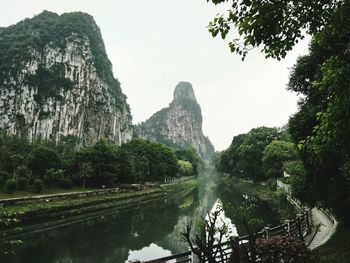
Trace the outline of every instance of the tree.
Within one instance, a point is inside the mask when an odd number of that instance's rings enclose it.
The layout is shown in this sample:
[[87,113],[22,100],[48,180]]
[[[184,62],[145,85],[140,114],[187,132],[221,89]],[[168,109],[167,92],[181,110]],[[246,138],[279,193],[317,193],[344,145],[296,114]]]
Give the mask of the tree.
[[[129,153],[121,147],[121,148],[118,149],[117,156],[117,166],[118,182],[123,183],[134,183],[137,181],[133,173],[132,172],[132,165],[131,165]],[[142,172],[141,173],[143,174],[145,170],[148,170],[148,160],[147,159],[139,160],[139,164],[143,163],[137,167],[137,170]]]
[[155,142],[148,141],[136,139],[122,145],[121,150],[125,151],[129,157],[130,162],[132,170],[132,174],[136,182],[155,181],[161,181],[168,177],[174,177],[177,172],[177,159],[173,151],[168,147],[162,144]]
[[193,167],[191,163],[187,161],[182,160],[178,160],[177,165],[178,163],[179,169],[179,171],[182,176],[188,176],[193,175]]
[[86,181],[87,178],[91,178],[93,174],[94,171],[92,166],[91,163],[87,162],[82,162],[80,165],[80,171],[79,173],[81,178],[83,178],[83,190],[85,189]]
[[204,163],[200,156],[197,153],[195,149],[191,148],[184,149],[180,148],[182,149],[177,149],[175,150],[175,154],[178,160],[184,160],[190,162],[193,168],[193,173],[194,175],[198,175],[199,169],[201,169],[204,165]]
[[230,147],[221,154],[219,165],[219,169],[222,173],[223,172],[238,176],[239,175],[241,170],[242,170],[239,166],[239,161],[240,159],[238,154],[238,150],[241,145],[244,141],[247,135],[245,134],[241,134],[236,136],[235,136],[232,141]]
[[279,59],[284,58],[297,42],[304,37],[304,32],[313,35],[321,30],[335,19],[337,19],[338,11],[348,4],[347,1],[335,0],[322,0],[314,1],[292,0],[267,0],[263,1],[257,0],[206,0],[215,4],[230,3],[231,7],[226,14],[219,14],[213,21],[209,23],[209,30],[213,37],[220,35],[224,40],[231,32],[234,36],[229,44],[231,51],[237,53],[244,59],[250,49],[257,47],[261,47],[265,56]]
[[118,175],[117,168],[117,146],[113,145],[109,143],[104,140],[99,140],[93,145],[83,148],[77,152],[76,157],[76,163],[80,165],[83,163],[90,163],[92,168],[94,172],[90,179],[91,186],[100,186],[105,185],[110,186],[114,184],[118,180],[117,175]]
[[266,146],[264,151],[262,160],[263,164],[263,170],[265,171],[265,175],[270,178],[274,176],[274,178],[283,176],[283,166],[284,162],[297,159],[297,150],[295,144],[291,142],[279,141],[275,140]]
[[264,178],[264,172],[262,166],[262,159],[264,151],[266,146],[274,140],[278,139],[279,135],[277,128],[260,127],[251,130],[244,139],[243,143],[239,146],[237,150],[237,154],[239,159],[238,164],[240,171],[240,176],[249,178],[255,180],[260,180]]
[[333,209],[338,215],[347,218],[350,207],[350,172],[349,168],[350,158],[350,140],[348,135],[350,131],[350,118],[349,113],[350,103],[349,99],[350,95],[350,62],[348,54],[348,44],[350,40],[350,33],[348,29],[350,22],[348,15],[350,11],[350,5],[349,1],[344,1],[340,8],[336,10],[337,18],[330,21],[321,31],[314,35],[309,50],[309,54],[299,59],[293,69],[289,84],[289,89],[303,95],[303,99],[299,100],[299,112],[289,119],[289,125],[293,140],[298,144],[305,169],[305,173],[295,178],[293,185],[294,192],[305,202],[310,205],[318,204],[324,207]]
[[35,176],[43,177],[45,175],[46,171],[46,170],[53,169],[58,169],[60,166],[60,160],[56,152],[49,148],[40,146],[32,151],[29,155],[27,160],[28,164],[28,168],[32,171]]

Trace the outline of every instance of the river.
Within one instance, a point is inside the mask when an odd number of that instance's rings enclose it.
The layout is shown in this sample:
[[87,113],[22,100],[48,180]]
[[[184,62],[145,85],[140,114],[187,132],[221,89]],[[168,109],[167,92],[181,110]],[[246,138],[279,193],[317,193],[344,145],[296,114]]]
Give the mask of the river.
[[[195,226],[212,209],[221,201],[224,205],[230,203],[232,207],[238,206],[247,197],[224,186],[217,187],[212,178],[212,174],[206,172],[198,187],[189,194],[181,197],[163,199],[151,202],[146,205],[138,206],[126,211],[109,211],[103,216],[66,226],[22,236],[23,245],[16,251],[16,255],[5,261],[20,263],[74,263],[79,262],[90,263],[122,263],[132,259],[148,260],[187,251],[189,246],[181,240],[181,232],[190,219]],[[268,224],[277,224],[276,217],[266,203],[256,200],[256,217],[262,218]],[[244,234],[244,229],[238,225],[233,225],[233,232]],[[231,223],[230,214],[224,211],[223,216],[226,223]]]

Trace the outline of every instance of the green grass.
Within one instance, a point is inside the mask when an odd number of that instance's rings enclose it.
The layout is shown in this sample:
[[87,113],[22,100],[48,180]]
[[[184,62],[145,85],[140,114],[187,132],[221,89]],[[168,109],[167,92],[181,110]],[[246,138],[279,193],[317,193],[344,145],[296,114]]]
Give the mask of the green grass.
[[314,252],[318,257],[318,262],[323,263],[350,263],[350,226],[340,222],[335,233],[327,243],[320,247],[314,250]]

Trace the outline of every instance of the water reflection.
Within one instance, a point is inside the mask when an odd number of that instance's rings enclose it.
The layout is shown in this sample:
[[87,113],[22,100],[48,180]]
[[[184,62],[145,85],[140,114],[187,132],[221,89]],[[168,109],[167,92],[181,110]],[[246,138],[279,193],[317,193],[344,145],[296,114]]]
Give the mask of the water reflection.
[[[17,256],[10,259],[0,258],[0,262],[29,263],[110,263],[122,263],[132,259],[147,260],[187,251],[188,247],[181,239],[181,233],[190,218],[195,225],[204,218],[219,198],[222,202],[224,207],[229,202],[233,205],[239,205],[243,198],[241,193],[236,193],[221,186],[217,188],[215,182],[210,178],[211,174],[207,172],[201,180],[199,187],[187,195],[179,198],[155,201],[135,207],[127,211],[121,211],[95,219],[72,225],[29,235],[23,238],[23,246],[17,252]],[[256,213],[263,217],[265,221],[273,223],[274,216],[262,201],[258,207]],[[243,227],[237,224],[237,230],[240,235],[244,232]],[[227,212],[226,216],[233,218]]]

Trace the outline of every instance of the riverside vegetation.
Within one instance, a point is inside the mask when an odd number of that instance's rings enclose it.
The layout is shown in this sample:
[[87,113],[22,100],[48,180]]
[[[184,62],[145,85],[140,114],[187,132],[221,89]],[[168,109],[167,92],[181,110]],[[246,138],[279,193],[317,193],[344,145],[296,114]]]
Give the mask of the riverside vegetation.
[[118,146],[101,139],[92,145],[84,147],[80,146],[79,138],[72,136],[66,136],[57,144],[50,141],[40,141],[30,142],[25,138],[14,135],[9,135],[2,133],[0,137],[1,156],[0,161],[0,180],[2,197],[15,197],[18,190],[21,195],[43,192],[50,193],[61,192],[56,189],[82,189],[86,187],[90,189],[116,186],[122,184],[127,184],[162,181],[167,178],[179,176],[196,176],[203,163],[199,156],[191,149],[172,149],[159,143],[136,139],[122,145]]

